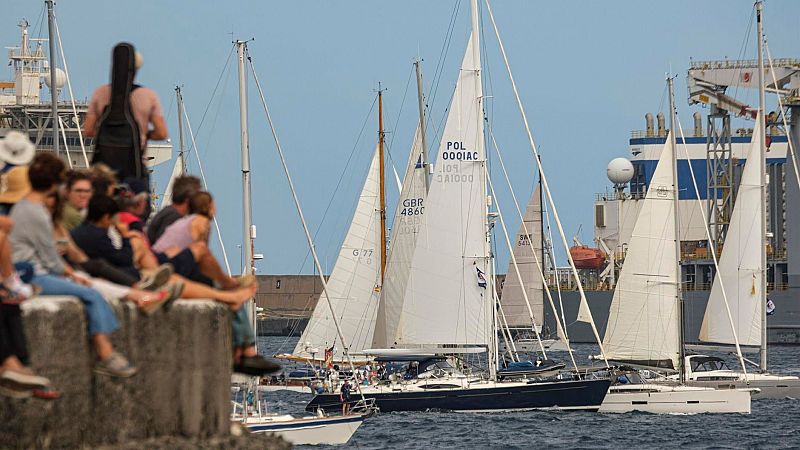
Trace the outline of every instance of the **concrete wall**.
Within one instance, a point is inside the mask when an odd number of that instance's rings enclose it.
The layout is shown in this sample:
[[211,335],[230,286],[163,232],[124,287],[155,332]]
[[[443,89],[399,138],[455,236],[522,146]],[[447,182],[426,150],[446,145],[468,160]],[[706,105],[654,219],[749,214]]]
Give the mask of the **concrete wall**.
[[177,301],[169,312],[160,311],[150,317],[143,316],[131,305],[112,302],[121,326],[112,337],[114,345],[139,368],[139,374],[126,380],[95,375],[92,371],[95,356],[89,345],[82,305],[77,300],[66,297],[40,297],[26,302],[23,307],[26,334],[34,370],[50,378],[63,397],[51,402],[34,399],[15,400],[0,397],[0,447],[46,448],[51,447],[88,447],[138,441],[160,436],[180,436],[192,439],[228,436],[230,429],[231,330],[228,310],[212,301]]

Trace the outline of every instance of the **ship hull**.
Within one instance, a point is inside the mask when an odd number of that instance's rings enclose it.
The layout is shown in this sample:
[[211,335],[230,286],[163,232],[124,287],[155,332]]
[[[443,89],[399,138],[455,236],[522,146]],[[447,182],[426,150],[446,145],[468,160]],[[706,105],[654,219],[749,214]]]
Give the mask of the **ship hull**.
[[[373,399],[381,412],[438,410],[480,412],[489,411],[548,409],[579,410],[598,411],[610,385],[610,380],[604,379],[594,380],[558,381],[527,383],[518,382],[508,383],[492,383],[484,382],[474,383],[473,387],[461,388],[429,389],[397,390],[387,389],[380,392],[370,392],[366,388],[364,395],[368,400]],[[339,411],[342,406],[339,394],[319,394],[306,406],[306,410],[314,411],[320,408],[327,411]]]

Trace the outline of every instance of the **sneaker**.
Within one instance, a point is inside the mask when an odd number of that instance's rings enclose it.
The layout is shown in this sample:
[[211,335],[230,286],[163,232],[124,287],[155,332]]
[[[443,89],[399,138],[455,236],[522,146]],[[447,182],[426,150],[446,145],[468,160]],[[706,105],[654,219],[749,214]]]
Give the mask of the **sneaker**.
[[22,399],[31,397],[32,393],[31,389],[6,380],[0,380],[0,396],[2,396],[17,399]]
[[242,356],[239,363],[235,364],[233,368],[235,372],[247,375],[258,376],[268,375],[280,371],[281,365],[275,362],[258,355],[256,356]]
[[94,372],[103,375],[124,378],[131,377],[137,373],[137,368],[130,364],[128,360],[124,356],[117,352],[113,352],[110,356],[104,360],[97,362],[94,367]]
[[180,297],[184,287],[184,283],[180,280],[166,286],[161,290],[153,294],[153,298],[140,305],[140,311],[149,317],[151,315],[161,308],[168,309],[172,302],[176,299]]
[[139,288],[143,290],[155,291],[159,289],[167,283],[174,272],[174,268],[171,264],[167,263],[159,266],[155,269],[143,275],[138,285]]
[[0,375],[0,381],[6,382],[6,385],[16,385],[29,390],[36,388],[47,388],[50,384],[50,380],[44,377],[37,375],[27,368],[23,368],[21,369],[4,369]]

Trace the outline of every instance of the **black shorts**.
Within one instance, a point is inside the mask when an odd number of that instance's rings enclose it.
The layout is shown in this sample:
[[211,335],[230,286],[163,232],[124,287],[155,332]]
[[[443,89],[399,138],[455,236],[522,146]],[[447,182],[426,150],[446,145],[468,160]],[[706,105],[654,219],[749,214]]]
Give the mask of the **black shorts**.
[[188,247],[183,250],[171,258],[167,257],[164,253],[155,253],[159,264],[171,263],[175,273],[187,279],[209,285],[213,284],[212,280],[206,277],[202,274],[191,250]]

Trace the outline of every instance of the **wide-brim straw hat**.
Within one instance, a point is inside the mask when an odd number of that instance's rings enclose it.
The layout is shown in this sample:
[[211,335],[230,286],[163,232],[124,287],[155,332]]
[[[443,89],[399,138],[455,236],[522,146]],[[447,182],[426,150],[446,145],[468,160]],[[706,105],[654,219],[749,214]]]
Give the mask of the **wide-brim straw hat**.
[[31,191],[31,186],[28,177],[28,166],[16,166],[11,169],[2,176],[2,192],[0,192],[0,203],[6,203],[15,204]]
[[9,131],[3,139],[0,139],[0,160],[6,163],[14,165],[24,165],[30,163],[35,155],[35,146],[26,135],[18,131]]

